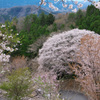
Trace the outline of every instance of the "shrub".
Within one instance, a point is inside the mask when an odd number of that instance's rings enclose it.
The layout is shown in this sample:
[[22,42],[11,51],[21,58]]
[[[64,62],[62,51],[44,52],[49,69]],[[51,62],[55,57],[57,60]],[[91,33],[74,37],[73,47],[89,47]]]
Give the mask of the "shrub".
[[64,29],[65,25],[63,23],[60,28],[63,29]]
[[71,29],[74,29],[75,27],[72,23],[70,26]]
[[7,80],[8,81],[6,81],[2,83],[1,82],[0,88],[5,91],[6,91],[6,94],[5,95],[9,98],[13,100],[21,100],[23,97],[28,96],[32,93],[33,89],[32,91],[32,86],[31,75],[27,68],[20,68],[16,70],[13,70],[10,74],[6,76]]
[[54,22],[52,31],[57,31],[57,24],[55,23]]

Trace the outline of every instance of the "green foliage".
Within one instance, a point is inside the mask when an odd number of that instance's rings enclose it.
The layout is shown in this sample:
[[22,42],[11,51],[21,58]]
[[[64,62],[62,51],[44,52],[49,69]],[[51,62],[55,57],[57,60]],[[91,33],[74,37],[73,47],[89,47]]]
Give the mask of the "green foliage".
[[11,56],[22,55],[32,58],[30,57],[34,57],[37,55],[32,53],[34,52],[32,52],[28,50],[29,46],[33,43],[40,37],[44,35],[45,35],[45,36],[49,34],[49,30],[48,32],[46,24],[44,27],[43,25],[43,27],[37,24],[33,23],[31,26],[30,31],[29,32],[23,31],[22,30],[18,36],[21,40],[19,41],[21,41],[21,45],[19,44],[17,48],[19,49],[11,54],[13,55]]
[[91,22],[90,29],[90,30],[94,30],[95,32],[100,34],[100,20],[98,20],[94,21],[92,24]]
[[[43,13],[42,12],[38,18],[38,16],[33,14],[26,16],[26,18],[24,20],[24,27],[20,33],[19,33],[18,37],[20,38],[21,44],[20,46],[19,44],[17,48],[19,49],[17,51],[12,53],[12,56],[21,55],[23,55],[29,57],[35,57],[37,55],[38,49],[37,52],[35,54],[32,52],[28,50],[29,46],[35,42],[38,38],[42,36],[46,36],[49,35],[50,32],[47,30],[48,25],[52,24],[54,21],[54,16],[52,14],[46,15]],[[15,20],[14,20],[12,21],[17,21]]]
[[65,25],[63,23],[60,28],[60,29],[64,29]]
[[39,17],[40,21],[40,25],[44,26],[45,25],[49,25],[53,24],[53,23],[55,19],[55,18],[51,13],[48,15],[43,14],[45,13],[41,13]]
[[41,13],[39,17],[40,19],[40,25],[44,26],[46,23],[46,15],[43,13]]
[[95,8],[93,5],[89,5],[91,6],[88,6],[86,13],[86,14],[85,18],[84,16],[80,19],[78,19],[76,24],[78,25],[80,29],[85,29],[89,30],[94,31],[99,34],[100,34],[100,13],[99,9]]
[[[100,34],[100,10],[96,8],[92,5],[89,5],[87,8],[86,12],[83,11],[79,9],[76,14],[74,13],[70,13],[68,19],[73,21],[74,18],[74,21],[76,24],[75,28],[76,27],[78,26],[79,29],[85,29],[93,31],[99,34]],[[74,28],[73,24],[72,26],[71,24],[70,28]]]
[[96,15],[94,16],[100,15],[100,13],[99,9],[95,8],[95,6],[93,5],[91,5],[87,7],[86,16],[87,16]]
[[68,18],[69,21],[76,23],[76,25],[71,24],[69,27],[72,29],[73,29],[80,24],[86,14],[85,15],[85,11],[84,13],[80,8],[76,13],[69,13]]
[[32,14],[27,16],[26,16],[24,20],[24,29],[22,30],[25,30],[29,32],[31,27],[32,23],[36,23],[36,25],[39,21],[39,20],[36,15]]
[[76,14],[74,13],[69,13],[68,20],[75,21],[76,17]]
[[74,29],[75,27],[72,23],[70,26],[71,29]]
[[[3,28],[1,23],[0,28],[0,32],[2,35],[0,38],[0,44],[2,42],[3,44],[3,42],[7,43],[6,46],[7,47],[9,47],[13,50],[15,50],[17,44],[19,43],[17,42],[21,40],[17,37],[17,32],[15,28],[16,27],[14,27],[12,22],[6,21],[4,25],[4,26]],[[9,54],[13,51],[10,52],[10,50],[3,50],[3,53],[8,54]],[[1,45],[0,48],[2,48]],[[15,44],[15,48],[14,46]],[[4,36],[6,37],[3,37]]]
[[57,31],[57,26],[55,22],[53,25],[53,27],[52,31]]
[[50,15],[47,15],[46,20],[46,24],[49,25],[53,24],[53,23],[55,19],[55,18],[52,14],[48,14]]
[[[18,47],[18,50],[11,53],[11,56],[21,56],[23,55],[31,58],[37,56],[38,49],[37,52],[35,54],[31,51],[28,50],[29,46],[35,42],[39,38],[42,36],[46,36],[50,34],[49,30],[46,28],[50,25],[53,24],[53,23],[55,19],[55,18],[52,14],[46,15],[43,13],[41,13],[40,16],[39,16],[32,14],[25,17],[23,23],[22,22],[23,26],[20,32],[19,32],[19,35],[17,35],[17,39],[18,37],[20,41],[16,47],[17,49]],[[14,33],[18,33],[17,30],[16,26],[17,28],[18,24],[17,26],[18,22],[19,24],[18,19],[14,18],[13,18],[12,22],[7,21],[5,22],[6,26],[6,28],[10,30],[12,29],[14,30],[10,33],[14,35],[16,34]],[[10,28],[9,26],[10,24]]]
[[79,9],[76,14],[76,19],[81,19],[84,15],[84,14],[81,9]]
[[31,85],[32,87],[31,75],[27,68],[20,68],[16,70],[14,70],[8,75],[7,75],[6,79],[7,77],[7,81],[3,82],[0,86],[0,90],[1,89],[7,92],[6,95],[6,96],[12,100],[21,100],[21,98],[27,96],[31,94],[32,92],[33,91]]
[[11,55],[14,56],[22,56],[22,55],[30,57],[31,53],[30,51],[30,53],[26,51],[28,51],[28,48],[32,41],[29,39],[27,32],[23,31],[22,30],[18,36],[20,38],[21,44],[17,45],[18,50],[13,52]]

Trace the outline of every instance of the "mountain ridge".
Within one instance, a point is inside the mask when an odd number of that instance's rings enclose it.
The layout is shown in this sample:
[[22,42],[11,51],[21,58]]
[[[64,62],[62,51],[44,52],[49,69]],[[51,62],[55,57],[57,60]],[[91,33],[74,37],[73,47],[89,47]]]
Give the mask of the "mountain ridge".
[[50,11],[43,8],[39,8],[38,6],[34,5],[29,5],[25,6],[17,6],[9,8],[1,8],[0,11],[0,22],[3,23],[7,20],[12,20],[14,16],[15,17],[18,18],[27,16],[28,15],[33,14],[37,14],[38,15],[43,12],[46,14],[49,14],[50,12]]

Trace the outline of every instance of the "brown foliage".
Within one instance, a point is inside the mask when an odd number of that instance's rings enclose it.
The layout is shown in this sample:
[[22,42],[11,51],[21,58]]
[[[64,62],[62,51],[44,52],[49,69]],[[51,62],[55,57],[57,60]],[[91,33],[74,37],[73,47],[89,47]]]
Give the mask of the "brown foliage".
[[100,100],[100,95],[99,97],[100,93],[100,43],[99,45],[100,41],[100,37],[99,37],[95,35],[95,37],[92,35],[85,35],[81,40],[80,52],[78,52],[79,56],[77,59],[78,59],[78,61],[82,66],[77,65],[73,64],[70,64],[71,68],[75,71],[75,73],[78,77],[76,79],[77,82],[81,82],[80,83],[83,89],[82,90],[88,95],[90,100]]
[[27,65],[27,59],[23,56],[19,56],[14,58],[13,58],[11,63],[10,66],[10,71],[15,70],[21,68],[29,67]]

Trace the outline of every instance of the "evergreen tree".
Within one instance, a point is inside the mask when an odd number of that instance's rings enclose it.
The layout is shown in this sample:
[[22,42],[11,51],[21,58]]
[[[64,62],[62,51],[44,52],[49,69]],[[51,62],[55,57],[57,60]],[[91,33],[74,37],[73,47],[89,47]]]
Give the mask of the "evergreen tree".
[[39,17],[40,17],[40,25],[43,26],[46,24],[46,14],[45,16],[44,12],[42,12]]
[[55,18],[51,13],[47,16],[46,21],[47,25],[49,25],[53,24],[53,23],[55,19]]

